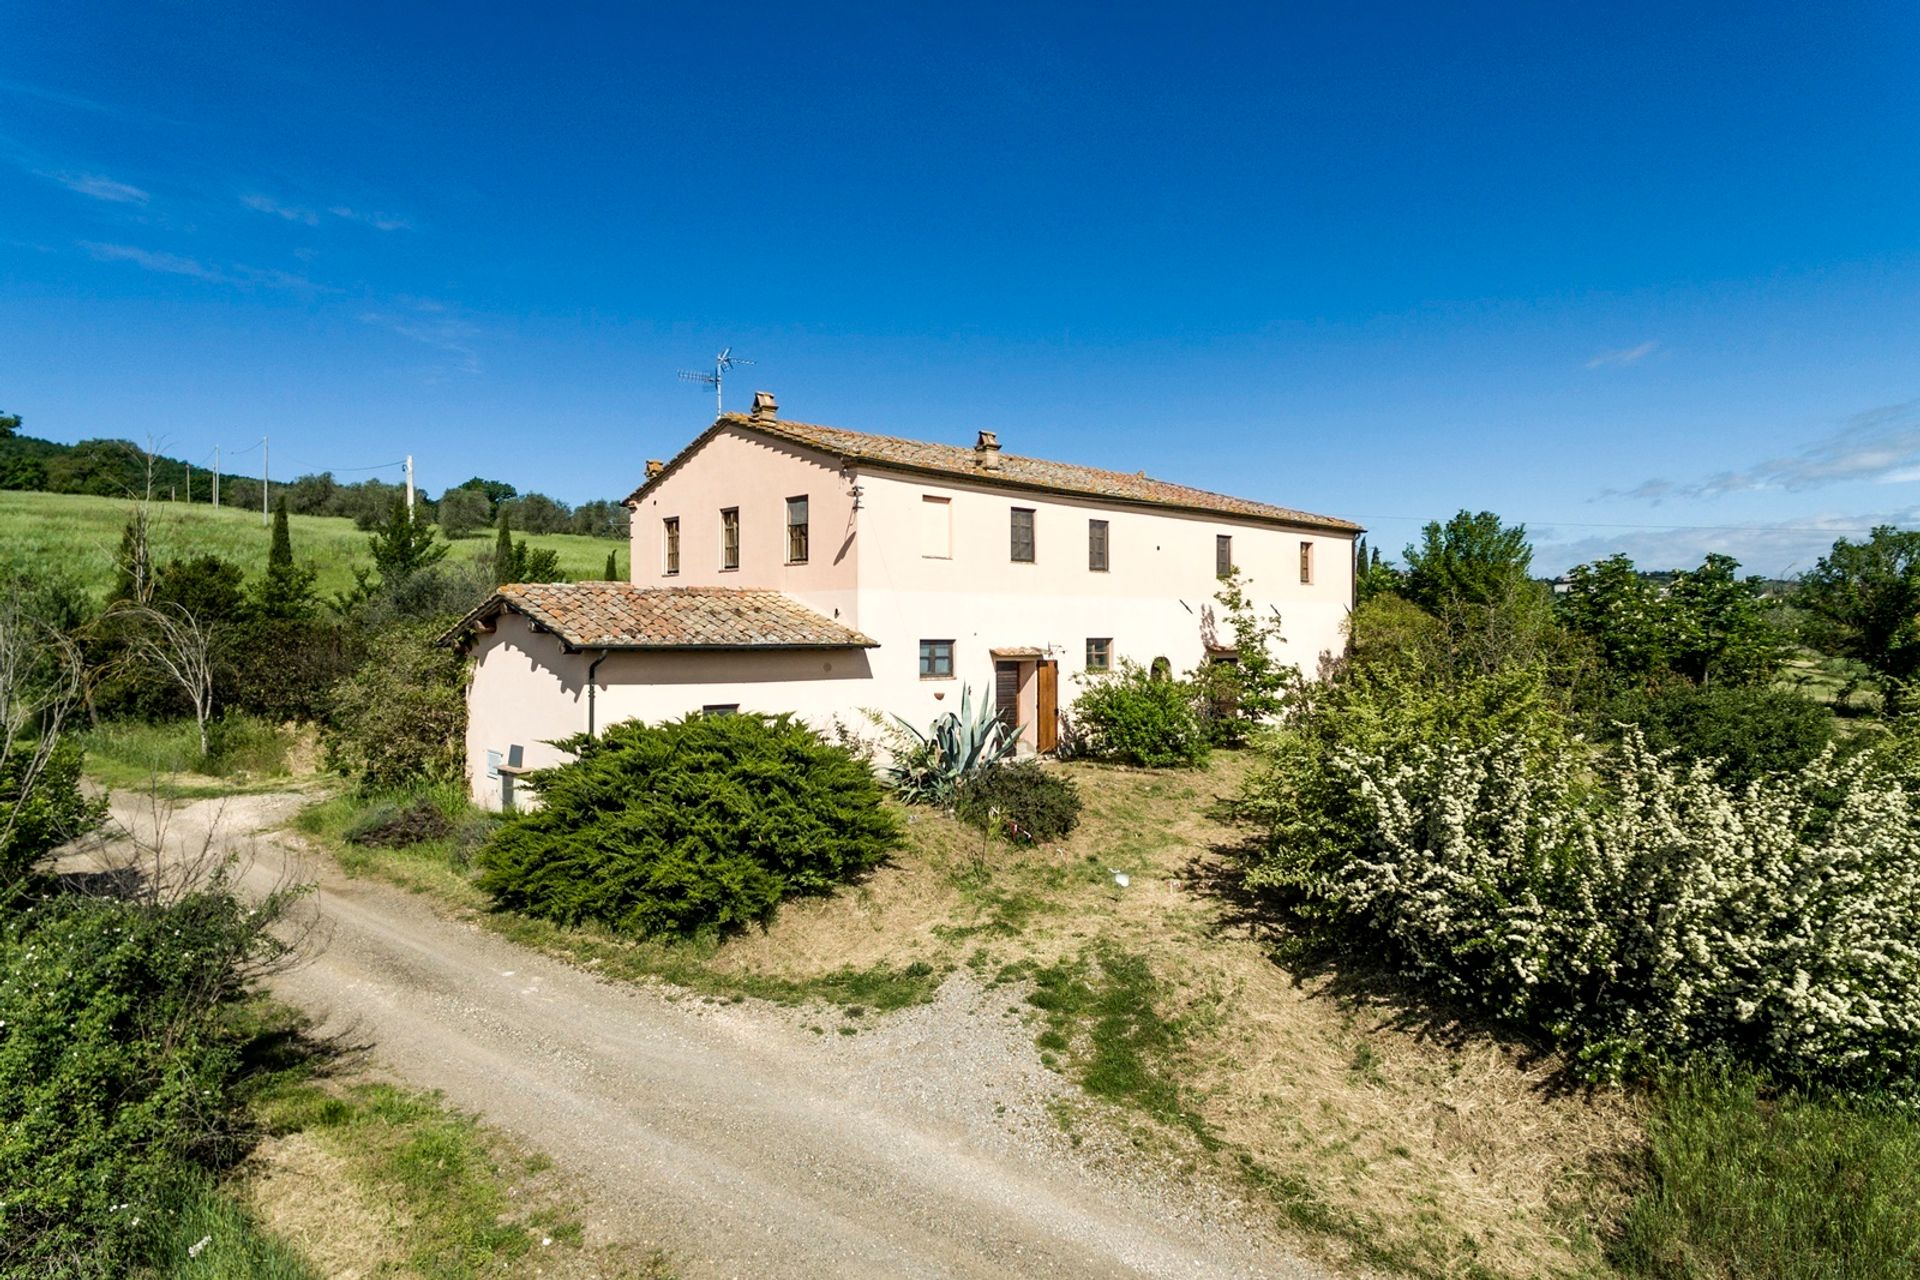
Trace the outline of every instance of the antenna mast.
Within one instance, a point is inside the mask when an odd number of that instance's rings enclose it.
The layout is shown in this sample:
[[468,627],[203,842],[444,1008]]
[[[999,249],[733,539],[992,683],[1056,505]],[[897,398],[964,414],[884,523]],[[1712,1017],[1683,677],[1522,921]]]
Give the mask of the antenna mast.
[[724,413],[723,392],[723,382],[726,371],[737,366],[754,365],[754,361],[732,355],[730,346],[723,349],[715,356],[713,372],[680,371],[678,376],[683,380],[709,385],[713,388],[716,396],[716,418]]

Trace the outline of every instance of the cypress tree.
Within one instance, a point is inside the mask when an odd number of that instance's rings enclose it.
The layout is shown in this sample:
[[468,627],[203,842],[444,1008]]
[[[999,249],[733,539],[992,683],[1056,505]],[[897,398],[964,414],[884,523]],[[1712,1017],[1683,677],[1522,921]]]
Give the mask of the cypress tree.
[[604,575],[604,580],[609,582],[618,581],[618,572],[615,552],[609,551],[607,556]]
[[503,505],[499,513],[494,558],[495,575],[497,583],[504,584],[514,580],[517,563],[509,522],[508,512]]
[[292,569],[294,563],[290,539],[289,522],[286,499],[283,493],[276,505],[268,563],[269,575],[278,570]]
[[276,506],[267,569],[258,591],[257,599],[261,616],[274,619],[305,619],[311,615],[316,604],[314,588],[316,571],[297,567],[293,557],[286,500],[283,494]]

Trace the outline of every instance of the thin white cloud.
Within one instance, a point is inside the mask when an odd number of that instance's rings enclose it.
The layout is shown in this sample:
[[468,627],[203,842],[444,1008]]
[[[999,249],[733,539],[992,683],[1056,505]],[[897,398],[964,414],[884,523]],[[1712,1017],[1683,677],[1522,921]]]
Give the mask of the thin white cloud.
[[1655,352],[1659,346],[1658,340],[1649,340],[1630,347],[1599,352],[1586,361],[1585,367],[1590,370],[1625,367],[1636,364]]
[[186,276],[221,283],[233,283],[230,279],[218,270],[195,259],[169,253],[151,251],[128,245],[81,242],[81,247],[85,249],[97,260],[105,262],[127,262],[149,271]]
[[245,194],[240,197],[240,201],[245,207],[290,221],[316,227],[320,217],[315,211],[297,206],[284,204],[262,194]]
[[1710,498],[1749,492],[1802,492],[1842,483],[1908,483],[1920,478],[1920,400],[1875,408],[1853,416],[1825,439],[1813,443],[1796,455],[1767,459],[1740,469],[1729,469],[1687,484],[1655,477],[1627,490],[1604,490],[1600,497],[1632,497],[1658,504],[1672,498]]
[[356,210],[343,204],[328,207],[328,212],[338,218],[363,224],[381,231],[413,230],[413,224],[407,219],[393,215],[375,212]]
[[150,194],[141,188],[97,174],[78,172],[56,172],[45,175],[76,193],[107,202],[146,205],[150,199]]
[[79,246],[101,262],[124,262],[155,273],[177,275],[213,283],[245,288],[256,286],[311,294],[339,292],[333,288],[301,276],[276,269],[234,264],[225,267],[208,264],[194,258],[122,244],[81,242]]
[[428,372],[435,380],[446,374],[478,375],[481,371],[480,359],[470,340],[480,333],[478,327],[466,321],[444,315],[439,304],[423,305],[415,302],[416,315],[398,315],[387,312],[365,312],[360,317],[361,323],[385,329],[411,341],[433,348],[445,357]]

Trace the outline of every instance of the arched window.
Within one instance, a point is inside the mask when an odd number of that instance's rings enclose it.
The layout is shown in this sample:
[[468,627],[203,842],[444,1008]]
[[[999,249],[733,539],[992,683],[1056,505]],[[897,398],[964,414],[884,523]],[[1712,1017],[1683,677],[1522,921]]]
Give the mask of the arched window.
[[1156,681],[1170,681],[1172,677],[1172,667],[1169,659],[1163,656],[1153,658],[1150,668],[1150,678]]

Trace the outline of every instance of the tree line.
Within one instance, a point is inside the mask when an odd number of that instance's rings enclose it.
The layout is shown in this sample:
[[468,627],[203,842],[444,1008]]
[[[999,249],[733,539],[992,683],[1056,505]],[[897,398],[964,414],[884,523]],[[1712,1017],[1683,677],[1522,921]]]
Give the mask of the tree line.
[[[154,501],[212,503],[215,476],[209,470],[120,439],[87,439],[68,445],[20,434],[21,416],[0,413],[0,490],[32,491]],[[596,500],[573,506],[538,492],[521,493],[509,483],[476,476],[435,496],[416,490],[415,505],[450,538],[472,537],[496,525],[504,509],[516,529],[532,534],[566,533],[623,540],[628,532],[626,509],[617,501]],[[368,531],[384,523],[393,499],[405,497],[403,485],[375,478],[344,482],[328,470],[271,484],[269,499],[284,497],[292,514],[344,517]],[[222,504],[245,509],[261,507],[261,477],[222,472],[218,479]]]

